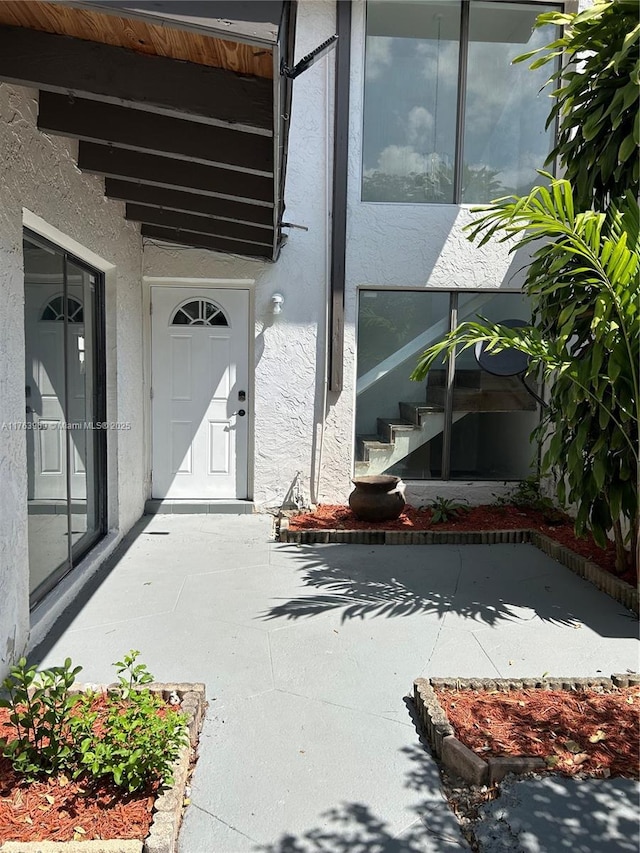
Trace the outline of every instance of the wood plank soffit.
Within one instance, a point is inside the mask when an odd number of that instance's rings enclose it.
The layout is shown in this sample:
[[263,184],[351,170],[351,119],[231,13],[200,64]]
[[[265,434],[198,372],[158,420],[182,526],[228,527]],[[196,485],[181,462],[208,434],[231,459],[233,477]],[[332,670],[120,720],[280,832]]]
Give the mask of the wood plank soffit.
[[[230,38],[271,44],[277,42],[278,26],[285,0],[142,0],[141,0],[108,0],[110,10],[127,15],[140,15],[147,19],[152,17],[169,25],[185,28],[191,25],[201,31],[221,30]],[[74,5],[92,8],[97,7],[107,11],[104,0],[70,0]]]
[[174,19],[166,16],[155,21],[144,14],[142,10],[81,8],[82,4],[77,4],[16,0],[1,0],[0,5],[0,24],[27,28],[126,48],[142,54],[161,56],[226,69],[233,72],[269,78],[273,77],[272,58],[268,46],[245,44],[234,39],[220,38],[220,33],[206,32],[205,27],[196,32],[189,27],[190,18]]

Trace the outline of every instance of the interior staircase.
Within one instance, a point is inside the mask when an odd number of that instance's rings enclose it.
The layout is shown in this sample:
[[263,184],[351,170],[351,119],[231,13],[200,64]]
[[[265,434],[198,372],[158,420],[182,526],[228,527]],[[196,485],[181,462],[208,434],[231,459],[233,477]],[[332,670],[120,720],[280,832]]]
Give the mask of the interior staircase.
[[[377,418],[377,435],[356,435],[356,451],[355,476],[361,476],[386,473],[413,452],[443,432],[446,391],[446,370],[433,370],[429,372],[425,402],[399,402],[399,418],[393,419]],[[483,370],[456,370],[454,385],[452,423],[456,422],[470,413],[494,412],[532,411],[536,409],[536,403],[517,378],[494,377]]]

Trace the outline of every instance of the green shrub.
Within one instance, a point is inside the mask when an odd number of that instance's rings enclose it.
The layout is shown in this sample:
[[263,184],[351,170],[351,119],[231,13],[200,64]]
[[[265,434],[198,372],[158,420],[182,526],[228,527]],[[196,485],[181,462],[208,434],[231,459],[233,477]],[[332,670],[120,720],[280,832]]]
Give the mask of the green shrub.
[[107,696],[104,711],[100,712],[102,733],[97,733],[95,724],[100,714],[94,708],[96,693],[69,694],[80,667],[73,668],[68,658],[62,667],[55,667],[38,673],[35,666],[28,667],[25,658],[21,659],[2,683],[9,698],[0,700],[0,706],[10,709],[9,724],[16,729],[16,737],[10,740],[0,738],[0,752],[10,759],[15,770],[29,780],[43,774],[71,773],[75,778],[85,774],[95,779],[105,779],[130,792],[141,790],[154,781],[171,784],[171,767],[182,746],[188,742],[185,715],[165,705],[161,697],[142,686],[154,680],[145,665],[136,663],[139,652],[131,651],[115,664],[121,687]]
[[461,513],[469,510],[467,503],[458,502],[452,499],[447,499],[441,496],[436,496],[436,498],[427,505],[431,512],[431,519],[432,523],[442,523],[456,517]]
[[3,686],[8,694],[8,699],[0,699],[0,706],[10,709],[9,723],[15,727],[16,735],[12,740],[0,739],[1,753],[10,759],[15,770],[29,778],[41,773],[55,774],[69,767],[73,751],[70,744],[69,729],[72,709],[77,700],[69,691],[81,667],[72,668],[71,659],[67,658],[62,667],[55,667],[38,673],[35,666],[28,667],[26,659],[21,658],[4,681]]

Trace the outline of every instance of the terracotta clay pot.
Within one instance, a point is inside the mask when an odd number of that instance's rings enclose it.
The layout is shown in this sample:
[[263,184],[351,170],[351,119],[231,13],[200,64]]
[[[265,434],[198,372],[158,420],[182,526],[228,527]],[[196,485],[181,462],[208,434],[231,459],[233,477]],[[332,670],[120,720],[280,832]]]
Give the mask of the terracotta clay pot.
[[356,487],[349,497],[349,505],[354,515],[360,520],[370,522],[380,522],[398,519],[405,506],[404,487],[398,488],[402,481],[399,477],[388,475],[377,475],[354,478],[352,481]]

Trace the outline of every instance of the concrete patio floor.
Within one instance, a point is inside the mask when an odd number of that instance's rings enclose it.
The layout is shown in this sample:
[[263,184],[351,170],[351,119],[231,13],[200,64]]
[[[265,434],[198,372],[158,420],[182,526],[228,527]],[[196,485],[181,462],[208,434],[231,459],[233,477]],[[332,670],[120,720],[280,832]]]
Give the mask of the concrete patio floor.
[[79,679],[89,682],[113,681],[112,662],[134,647],[159,681],[205,681],[209,704],[188,808],[180,837],[180,853],[264,853],[452,851],[467,849],[441,793],[436,765],[421,744],[405,699],[416,676],[504,677],[608,675],[638,668],[637,626],[632,613],[529,545],[458,546],[280,545],[271,541],[271,516],[173,515],[144,517],[32,657],[43,665],[59,664],[67,655],[85,668]]

